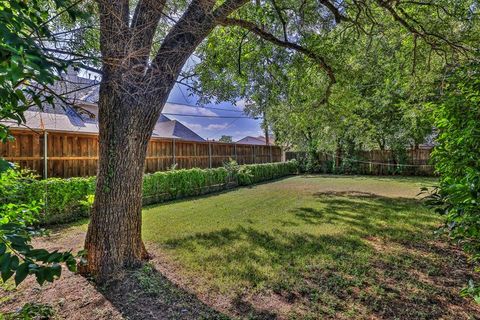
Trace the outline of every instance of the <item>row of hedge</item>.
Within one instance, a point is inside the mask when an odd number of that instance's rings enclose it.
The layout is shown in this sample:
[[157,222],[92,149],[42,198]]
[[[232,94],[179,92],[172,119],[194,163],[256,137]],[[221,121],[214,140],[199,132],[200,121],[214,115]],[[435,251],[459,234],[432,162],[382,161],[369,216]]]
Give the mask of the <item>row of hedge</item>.
[[[165,201],[204,194],[227,189],[240,185],[244,186],[297,173],[297,161],[288,162],[247,165],[240,166],[231,164],[221,168],[209,169],[186,169],[146,174],[144,178],[143,193],[143,205],[159,203]],[[71,178],[67,179],[51,178],[45,180],[23,179],[16,183],[17,187],[14,193],[7,199],[0,199],[0,203],[5,201],[19,203],[25,203],[35,201],[41,201],[45,203],[45,212],[41,219],[41,224],[55,224],[75,221],[88,216],[92,197],[95,191],[95,176],[85,178]]]
[[379,163],[368,158],[354,154],[342,159],[338,164],[332,159],[334,156],[323,153],[318,153],[314,155],[303,152],[290,152],[289,156],[294,157],[298,162],[299,171],[302,173],[327,174],[352,175],[390,175],[413,176],[434,176],[434,171],[433,166],[428,164],[416,164],[404,156],[389,160],[385,163]]

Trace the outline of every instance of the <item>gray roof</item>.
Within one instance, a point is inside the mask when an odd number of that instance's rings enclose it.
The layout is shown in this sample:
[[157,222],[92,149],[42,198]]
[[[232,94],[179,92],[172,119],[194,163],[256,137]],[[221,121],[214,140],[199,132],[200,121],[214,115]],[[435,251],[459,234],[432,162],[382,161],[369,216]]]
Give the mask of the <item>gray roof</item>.
[[[12,121],[1,121],[13,128],[27,128],[31,129],[97,134],[99,130],[97,118],[98,112],[97,101],[98,103],[98,86],[99,82],[95,79],[89,79],[83,78],[70,71],[69,73],[65,75],[63,80],[56,82],[53,88],[57,94],[62,95],[62,99],[55,99],[55,106],[45,104],[41,110],[37,107],[33,107],[25,112],[26,123],[20,126]],[[153,132],[152,137],[165,138],[172,138],[193,141],[205,141],[203,138],[181,123],[176,120],[172,120],[162,114],[159,118]]]
[[99,87],[100,83],[95,76],[93,79],[78,76],[78,73],[71,68],[69,68],[66,74],[61,75],[62,80],[56,82],[52,87],[53,90],[56,94],[60,95],[71,104],[79,104],[77,103],[86,104],[97,104],[99,99]]
[[[266,145],[266,138],[263,136],[254,137],[252,136],[247,136],[237,141],[236,143],[241,144],[245,144],[262,145]],[[269,145],[273,145],[274,143],[274,138],[269,136]]]
[[[163,115],[162,114],[160,118],[155,126],[153,132],[152,137],[159,137],[180,139],[184,140],[193,141],[205,141],[203,138],[177,120],[171,120]],[[161,117],[168,119],[169,120],[161,121]]]

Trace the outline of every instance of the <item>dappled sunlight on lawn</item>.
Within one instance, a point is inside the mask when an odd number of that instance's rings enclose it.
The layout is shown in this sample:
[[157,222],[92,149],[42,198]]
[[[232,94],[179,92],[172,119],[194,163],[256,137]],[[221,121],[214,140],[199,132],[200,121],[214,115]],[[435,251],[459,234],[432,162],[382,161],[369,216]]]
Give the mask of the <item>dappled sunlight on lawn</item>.
[[[176,318],[180,314],[186,318],[200,316],[210,319],[226,319],[226,315],[249,319],[368,319],[376,318],[397,319],[471,319],[480,314],[479,306],[460,296],[459,291],[474,274],[462,252],[433,233],[442,223],[441,218],[425,207],[417,197],[420,187],[433,184],[433,179],[414,178],[323,176],[297,176],[249,187],[146,207],[143,211],[143,234],[146,246],[153,257],[150,264],[139,270],[129,271],[105,287],[97,288],[80,276],[68,274],[64,283],[81,289],[83,298],[98,304],[98,309],[86,310],[82,302],[57,307],[68,313],[70,308],[103,314],[105,319],[120,312],[130,318],[153,319],[160,316]],[[50,237],[35,239],[36,244],[49,249],[81,249],[88,221],[84,220],[70,225],[52,228]],[[63,294],[56,284],[17,292],[21,296],[34,296],[41,301],[50,301]],[[74,290],[64,292],[71,301]]]
[[[468,274],[460,272],[452,277],[450,269],[468,270],[463,254],[447,246],[432,234],[442,221],[413,197],[418,193],[418,185],[409,181],[392,179],[380,183],[394,185],[382,189],[368,178],[349,179],[348,184],[337,178],[313,177],[297,177],[248,189],[242,189],[211,197],[151,208],[145,211],[145,239],[156,245],[163,258],[161,264],[175,265],[175,272],[181,281],[193,286],[196,293],[210,301],[218,300],[219,296],[230,301],[229,312],[243,316],[250,316],[266,312],[283,317],[330,317],[335,318],[366,317],[434,318],[454,315],[466,317],[476,311],[463,306],[466,302],[457,295]],[[185,217],[179,217],[188,209],[187,229],[183,224]],[[396,183],[397,197],[376,195],[394,192]]]

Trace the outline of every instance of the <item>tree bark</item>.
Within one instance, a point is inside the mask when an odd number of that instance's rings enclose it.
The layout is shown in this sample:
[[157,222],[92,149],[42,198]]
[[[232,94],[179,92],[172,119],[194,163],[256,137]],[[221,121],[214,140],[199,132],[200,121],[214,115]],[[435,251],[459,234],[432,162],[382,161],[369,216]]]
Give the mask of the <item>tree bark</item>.
[[95,198],[91,214],[91,220],[89,225],[85,242],[85,248],[87,252],[87,265],[83,266],[80,271],[85,274],[93,275],[98,283],[103,283],[114,273],[123,268],[135,267],[141,264],[148,256],[141,238],[141,223],[142,191],[144,167],[147,147],[152,131],[173,84],[166,81],[164,90],[158,91],[154,98],[148,95],[138,96],[128,93],[128,84],[117,85],[121,82],[121,77],[115,77],[113,73],[105,75],[100,87],[99,116],[99,165],[97,175]]
[[266,116],[266,112],[263,112],[263,116],[264,120],[263,122],[265,135],[265,143],[267,146],[270,145],[269,133],[269,129],[267,120]]

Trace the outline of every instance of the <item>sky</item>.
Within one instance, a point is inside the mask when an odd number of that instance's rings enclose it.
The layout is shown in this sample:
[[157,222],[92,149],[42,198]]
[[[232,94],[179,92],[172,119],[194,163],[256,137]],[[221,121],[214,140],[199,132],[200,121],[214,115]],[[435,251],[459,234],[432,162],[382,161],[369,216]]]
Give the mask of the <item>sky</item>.
[[205,139],[212,140],[218,140],[222,135],[233,136],[233,141],[237,141],[246,136],[256,136],[263,135],[260,125],[261,119],[239,118],[237,117],[248,117],[243,113],[244,101],[240,100],[235,105],[231,103],[225,102],[218,104],[197,105],[197,98],[191,94],[185,86],[176,83],[169,97],[168,102],[163,111],[164,114],[171,119],[175,119],[181,122]]
[[[243,111],[245,103],[242,99],[233,104],[229,102],[216,103],[211,103],[203,105],[198,105],[198,99],[186,86],[177,83],[172,90],[162,113],[169,118],[175,120],[179,121],[205,139],[212,140],[218,140],[223,135],[232,136],[233,141],[237,141],[247,136],[264,136],[264,132],[261,128],[261,119],[253,119],[248,117]],[[187,69],[200,61],[192,57],[187,62],[184,68]],[[94,77],[97,79],[98,75],[82,70],[80,76],[88,78]]]

